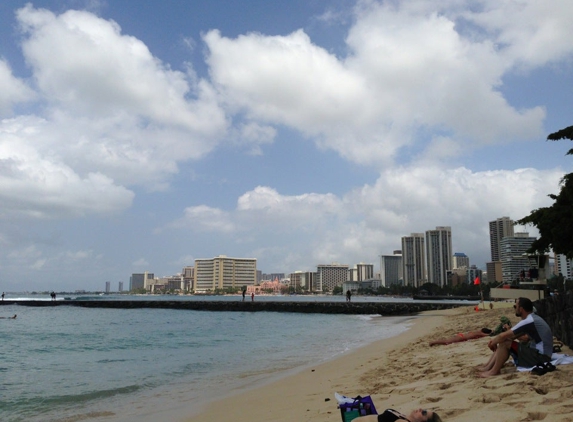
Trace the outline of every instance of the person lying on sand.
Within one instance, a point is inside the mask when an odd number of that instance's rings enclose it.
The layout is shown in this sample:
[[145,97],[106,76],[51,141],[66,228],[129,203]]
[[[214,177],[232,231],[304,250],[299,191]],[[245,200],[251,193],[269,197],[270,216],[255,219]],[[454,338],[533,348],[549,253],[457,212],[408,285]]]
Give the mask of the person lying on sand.
[[382,414],[376,415],[371,415],[360,417],[354,420],[361,422],[393,422],[397,421],[414,422],[442,422],[441,418],[436,413],[431,410],[421,409],[417,409],[410,412],[407,416],[393,409],[386,409]]
[[16,319],[17,315],[15,314],[14,316],[10,317],[0,317],[0,319]]
[[436,340],[429,342],[429,346],[441,345],[445,345],[475,339],[482,338],[488,336],[495,336],[511,328],[511,323],[509,319],[505,316],[501,316],[499,325],[493,330],[487,328],[483,328],[478,331],[472,331],[465,333],[460,333],[455,336],[448,338]]
[[460,333],[452,337],[430,341],[428,346],[442,345],[446,345],[454,343],[461,342],[485,337],[489,336],[493,331],[487,328],[483,328],[478,331],[472,331],[464,333]]

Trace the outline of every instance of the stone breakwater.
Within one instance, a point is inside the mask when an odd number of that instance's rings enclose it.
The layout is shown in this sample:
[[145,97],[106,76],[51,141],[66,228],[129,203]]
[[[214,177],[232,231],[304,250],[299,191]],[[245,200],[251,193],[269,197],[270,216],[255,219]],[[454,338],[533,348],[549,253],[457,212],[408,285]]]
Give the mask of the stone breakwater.
[[32,300],[14,301],[7,300],[0,303],[6,305],[11,304],[40,307],[71,306],[94,308],[109,308],[124,309],[153,308],[210,311],[275,312],[314,313],[333,314],[360,314],[371,315],[378,314],[386,316],[403,315],[412,315],[423,311],[447,309],[462,306],[458,304],[438,303],[400,303],[360,302],[355,303],[335,302],[284,302],[262,301],[258,302],[244,301],[188,301],[144,300],[75,300],[53,301],[36,301]]

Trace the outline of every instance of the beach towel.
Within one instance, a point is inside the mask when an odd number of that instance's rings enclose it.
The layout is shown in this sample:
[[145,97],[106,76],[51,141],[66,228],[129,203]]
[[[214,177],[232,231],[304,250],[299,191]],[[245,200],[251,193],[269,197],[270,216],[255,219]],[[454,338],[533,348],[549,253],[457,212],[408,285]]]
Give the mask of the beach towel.
[[[559,365],[572,364],[573,362],[573,356],[571,356],[564,354],[553,353],[551,357],[551,364],[555,366]],[[518,366],[517,369],[518,371],[523,372],[527,371],[531,371],[536,367],[531,367],[527,368]]]

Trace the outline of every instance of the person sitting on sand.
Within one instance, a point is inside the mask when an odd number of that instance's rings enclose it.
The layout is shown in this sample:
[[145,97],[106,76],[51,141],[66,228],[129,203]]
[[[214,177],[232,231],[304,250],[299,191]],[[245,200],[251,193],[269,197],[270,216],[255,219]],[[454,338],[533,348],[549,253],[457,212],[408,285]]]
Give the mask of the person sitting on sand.
[[378,415],[370,415],[357,418],[356,421],[365,422],[393,422],[397,421],[414,422],[442,422],[441,418],[434,412],[432,410],[420,409],[413,410],[409,415],[405,415],[393,409],[386,409],[384,412]]
[[[530,299],[521,297],[516,300],[515,307],[515,315],[521,317],[522,320],[512,328],[493,337],[488,343],[488,347],[494,352],[488,363],[478,368],[478,376],[483,377],[487,377],[500,374],[501,369],[510,356],[510,352],[516,356],[516,365],[525,368],[532,367],[543,363],[550,362],[552,353],[553,341],[553,336],[550,328],[546,322],[540,317],[533,313],[533,305]],[[525,335],[529,338],[529,342],[523,341],[512,341]]]

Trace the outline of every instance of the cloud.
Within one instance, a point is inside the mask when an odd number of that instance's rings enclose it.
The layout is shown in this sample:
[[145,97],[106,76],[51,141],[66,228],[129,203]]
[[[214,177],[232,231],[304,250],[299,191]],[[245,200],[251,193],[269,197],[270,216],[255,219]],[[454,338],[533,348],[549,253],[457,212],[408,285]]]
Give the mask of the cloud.
[[12,72],[8,64],[5,60],[0,59],[0,92],[3,92],[0,96],[0,117],[5,117],[11,115],[13,106],[16,104],[23,102],[30,101],[35,97],[33,90],[26,85],[23,81],[13,76]]
[[454,250],[466,252],[471,260],[481,266],[487,261],[489,221],[508,215],[515,219],[526,216],[531,210],[551,203],[546,194],[556,190],[563,172],[556,170],[543,171],[527,169],[473,172],[466,168],[445,170],[434,166],[409,168],[397,168],[383,172],[375,183],[354,189],[339,197],[332,194],[307,194],[295,196],[282,195],[272,188],[261,186],[240,196],[235,210],[227,211],[201,206],[185,209],[185,215],[172,228],[186,227],[195,232],[216,233],[224,244],[240,243],[253,251],[250,255],[257,256],[261,263],[273,261],[277,267],[291,271],[294,261],[310,270],[319,263],[344,262],[351,265],[367,260],[376,265],[380,254],[389,254],[400,248],[401,237],[414,232],[424,232],[439,226],[451,226]]
[[[0,115],[9,115],[14,104],[28,100],[32,114],[18,116],[0,121],[0,184],[3,203],[2,217],[17,214],[34,218],[81,216],[122,211],[131,205],[135,193],[128,187],[141,186],[149,190],[164,190],[178,170],[179,162],[203,158],[223,139],[227,129],[226,116],[218,104],[216,93],[207,81],[196,78],[191,69],[184,73],[173,69],[153,56],[143,42],[134,37],[122,34],[119,25],[88,12],[71,10],[59,15],[29,5],[15,12],[22,38],[22,51],[32,74],[32,88],[13,76],[6,62],[0,60],[0,86],[4,94],[0,98]],[[265,140],[262,131],[258,138]]]
[[[314,43],[302,29],[281,37],[252,33],[228,39],[215,29],[204,35],[212,79],[229,109],[248,120],[270,125],[285,125],[298,131],[314,141],[319,147],[335,150],[343,157],[354,162],[383,168],[393,163],[404,148],[414,148],[424,155],[428,133],[436,132],[462,146],[456,153],[495,144],[531,140],[541,137],[545,109],[541,106],[517,109],[501,95],[503,78],[524,62],[533,67],[564,59],[573,49],[569,42],[571,29],[556,29],[551,33],[552,13],[544,11],[539,22],[532,17],[539,6],[527,1],[521,11],[512,4],[484,2],[475,13],[455,2],[436,3],[424,2],[385,2],[363,1],[355,8],[355,20],[346,38],[348,55],[339,58]],[[532,42],[545,51],[532,61],[525,46]],[[511,15],[509,28],[504,28],[497,14]],[[560,1],[564,16],[571,16],[570,10]],[[439,150],[432,148],[429,152],[435,161]],[[444,151],[443,160],[452,157],[452,151]]]
[[83,216],[91,214],[106,214],[121,211],[130,206],[134,196],[132,192],[123,187],[115,185],[111,179],[103,174],[95,172],[90,172],[81,177],[70,167],[55,157],[42,156],[35,147],[33,141],[43,125],[43,121],[31,118],[17,118],[0,122],[0,199],[3,203],[0,219],[25,217],[42,218],[58,218]]

